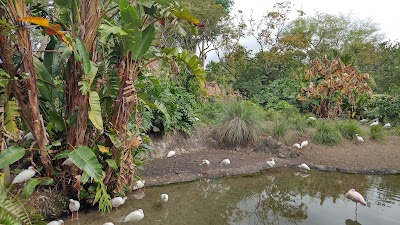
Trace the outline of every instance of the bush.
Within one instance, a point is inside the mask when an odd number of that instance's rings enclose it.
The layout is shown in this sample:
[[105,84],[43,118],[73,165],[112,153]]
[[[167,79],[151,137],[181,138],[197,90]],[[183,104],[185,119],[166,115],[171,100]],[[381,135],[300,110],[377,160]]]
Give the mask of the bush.
[[300,93],[301,84],[297,80],[290,78],[282,78],[284,79],[279,79],[272,82],[265,87],[259,92],[253,98],[261,105],[267,108],[279,109],[281,101],[287,102],[289,105],[293,105],[297,106],[296,98]]
[[376,140],[382,139],[385,136],[384,129],[382,126],[378,125],[376,126],[374,126],[370,127],[370,135],[371,139]]
[[353,140],[355,136],[355,134],[361,134],[362,132],[360,127],[357,121],[351,120],[343,120],[345,121],[341,121],[337,126],[339,130],[339,131],[343,137],[349,140]]
[[221,112],[223,109],[223,103],[213,102],[204,102],[198,109],[196,113],[196,115],[201,123],[210,124],[214,124],[218,123],[218,119],[220,116]]
[[335,127],[336,126],[332,126],[325,122],[324,122],[317,124],[316,130],[313,132],[311,137],[314,143],[327,145],[330,146],[334,146],[340,144],[342,140],[342,137],[340,133]]
[[389,122],[393,125],[400,125],[400,97],[398,96],[380,95],[374,95],[373,98],[369,99],[366,104],[366,108],[364,110],[364,117],[372,119],[377,118],[379,118],[380,123],[381,122]]
[[240,102],[232,102],[228,104],[224,107],[223,112],[221,116],[221,123],[217,129],[217,135],[220,141],[225,145],[231,146],[238,145],[248,145],[255,144],[257,140],[258,140],[262,133],[262,127],[261,129],[263,115],[262,114],[263,110],[255,105],[256,104],[246,101]]

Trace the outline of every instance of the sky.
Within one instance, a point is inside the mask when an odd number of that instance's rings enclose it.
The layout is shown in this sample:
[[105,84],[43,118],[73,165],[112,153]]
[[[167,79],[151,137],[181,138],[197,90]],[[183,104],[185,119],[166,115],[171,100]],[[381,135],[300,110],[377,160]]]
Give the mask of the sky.
[[[386,40],[392,40],[390,41],[400,40],[400,2],[393,0],[367,1],[368,0],[336,0],[332,1],[320,0],[289,0],[294,5],[291,11],[296,12],[299,8],[306,13],[306,16],[311,16],[315,15],[315,11],[337,15],[340,13],[345,14],[350,14],[354,17],[361,19],[371,18],[375,23],[377,23],[382,33],[386,36]],[[261,17],[265,12],[273,10],[273,4],[277,2],[281,2],[285,0],[278,1],[266,0],[234,0],[234,6],[232,12],[242,11],[245,18],[250,15],[252,11],[255,18]],[[240,43],[251,50],[256,50],[258,47],[254,39],[248,38],[240,41]],[[218,58],[213,54],[209,54],[207,60],[215,60]]]

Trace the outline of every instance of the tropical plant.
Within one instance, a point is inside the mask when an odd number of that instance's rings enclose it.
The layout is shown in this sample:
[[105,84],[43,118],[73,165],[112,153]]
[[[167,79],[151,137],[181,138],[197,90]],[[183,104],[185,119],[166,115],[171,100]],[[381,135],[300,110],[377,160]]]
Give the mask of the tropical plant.
[[342,137],[340,133],[336,128],[335,126],[332,126],[326,122],[322,122],[317,124],[316,129],[311,135],[311,137],[314,143],[327,145],[330,146],[334,146],[340,144],[342,141]]
[[366,100],[372,93],[370,87],[368,86],[369,74],[357,74],[355,68],[351,65],[345,66],[340,59],[335,59],[330,61],[325,57],[323,61],[318,59],[313,61],[312,68],[308,70],[302,78],[304,81],[303,87],[301,89],[302,96],[297,99],[300,100],[309,105],[313,113],[319,117],[331,118],[343,115],[344,114],[349,118],[353,118],[361,113],[362,107]]
[[371,99],[368,100],[364,107],[363,112],[364,117],[373,119],[378,118],[380,122],[386,121],[384,122],[389,122],[393,125],[397,125],[400,124],[400,97],[396,95],[389,95],[381,94],[379,95],[373,95]]
[[41,215],[37,214],[33,211],[25,208],[23,202],[15,195],[11,193],[6,189],[0,185],[0,224],[7,225],[21,224],[26,225],[43,225],[47,224],[43,221],[43,217]]
[[[140,113],[155,106],[164,114],[170,113],[175,120],[174,128],[189,130],[187,121],[194,119],[193,112],[185,111],[191,101],[180,88],[170,87],[171,95],[176,97],[170,104],[169,113],[159,104],[141,98],[135,85],[138,78],[144,76],[145,72],[152,63],[161,60],[186,69],[194,77],[203,93],[205,73],[198,58],[189,51],[176,48],[163,48],[156,43],[155,36],[161,26],[175,24],[180,20],[185,20],[196,26],[202,26],[198,19],[175,3],[164,1],[137,1],[133,4],[126,0],[104,2],[99,0],[63,1],[55,1],[52,8],[35,7],[35,15],[44,17],[32,17],[29,13],[33,3],[20,0],[13,1],[5,0],[0,5],[1,27],[14,30],[8,33],[0,32],[0,56],[2,68],[0,86],[5,84],[3,77],[9,77],[12,96],[5,98],[8,105],[6,117],[18,111],[23,121],[19,126],[28,128],[35,137],[35,148],[39,149],[41,165],[46,176],[57,179],[65,191],[76,195],[86,188],[93,203],[97,203],[103,212],[110,209],[110,193],[117,193],[130,187],[135,177],[135,172],[141,163],[140,151],[144,151],[146,145],[140,141],[143,135]],[[37,31],[32,39],[42,40],[43,58],[34,54],[30,31],[32,27]],[[61,162],[66,159],[72,161],[72,166],[63,166],[61,173],[54,171]],[[19,108],[8,101],[11,97],[17,100]],[[14,163],[17,156],[1,165]],[[12,116],[10,122],[13,127],[16,116]],[[9,154],[11,148],[0,154]],[[177,120],[186,121],[181,125]],[[70,177],[75,181],[69,183]],[[26,26],[30,23],[36,26]],[[49,35],[50,41],[45,40]]]
[[221,122],[217,129],[217,135],[220,141],[224,144],[229,146],[242,145],[250,145],[255,144],[260,137],[262,133],[261,125],[262,119],[262,110],[253,103],[246,101],[235,101],[226,105],[223,110],[222,115]]
[[353,140],[354,139],[356,134],[360,134],[361,136],[362,132],[361,129],[357,121],[353,120],[343,120],[345,121],[340,121],[337,125],[338,128],[340,132],[343,137],[349,140]]

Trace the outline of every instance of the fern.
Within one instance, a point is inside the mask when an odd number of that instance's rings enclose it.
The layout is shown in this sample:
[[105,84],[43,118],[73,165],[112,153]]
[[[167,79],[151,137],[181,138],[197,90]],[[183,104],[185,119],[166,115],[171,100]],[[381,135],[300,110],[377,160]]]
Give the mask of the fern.
[[22,202],[18,198],[6,191],[0,191],[0,224],[9,225],[19,224],[30,225],[41,225],[47,224],[43,220],[42,216],[34,213],[25,209]]
[[95,198],[93,202],[93,204],[97,203],[98,201],[99,205],[99,209],[102,213],[109,212],[110,212],[111,208],[111,198],[109,194],[107,192],[107,188],[102,181],[99,181],[96,190]]

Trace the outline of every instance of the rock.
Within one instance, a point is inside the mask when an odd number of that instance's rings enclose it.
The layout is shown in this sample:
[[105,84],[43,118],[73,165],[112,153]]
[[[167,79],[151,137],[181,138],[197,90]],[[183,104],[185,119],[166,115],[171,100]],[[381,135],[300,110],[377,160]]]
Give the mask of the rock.
[[278,156],[280,158],[286,159],[287,157],[281,153],[279,153]]
[[299,154],[293,151],[289,151],[288,156],[290,158],[296,158],[300,155]]

